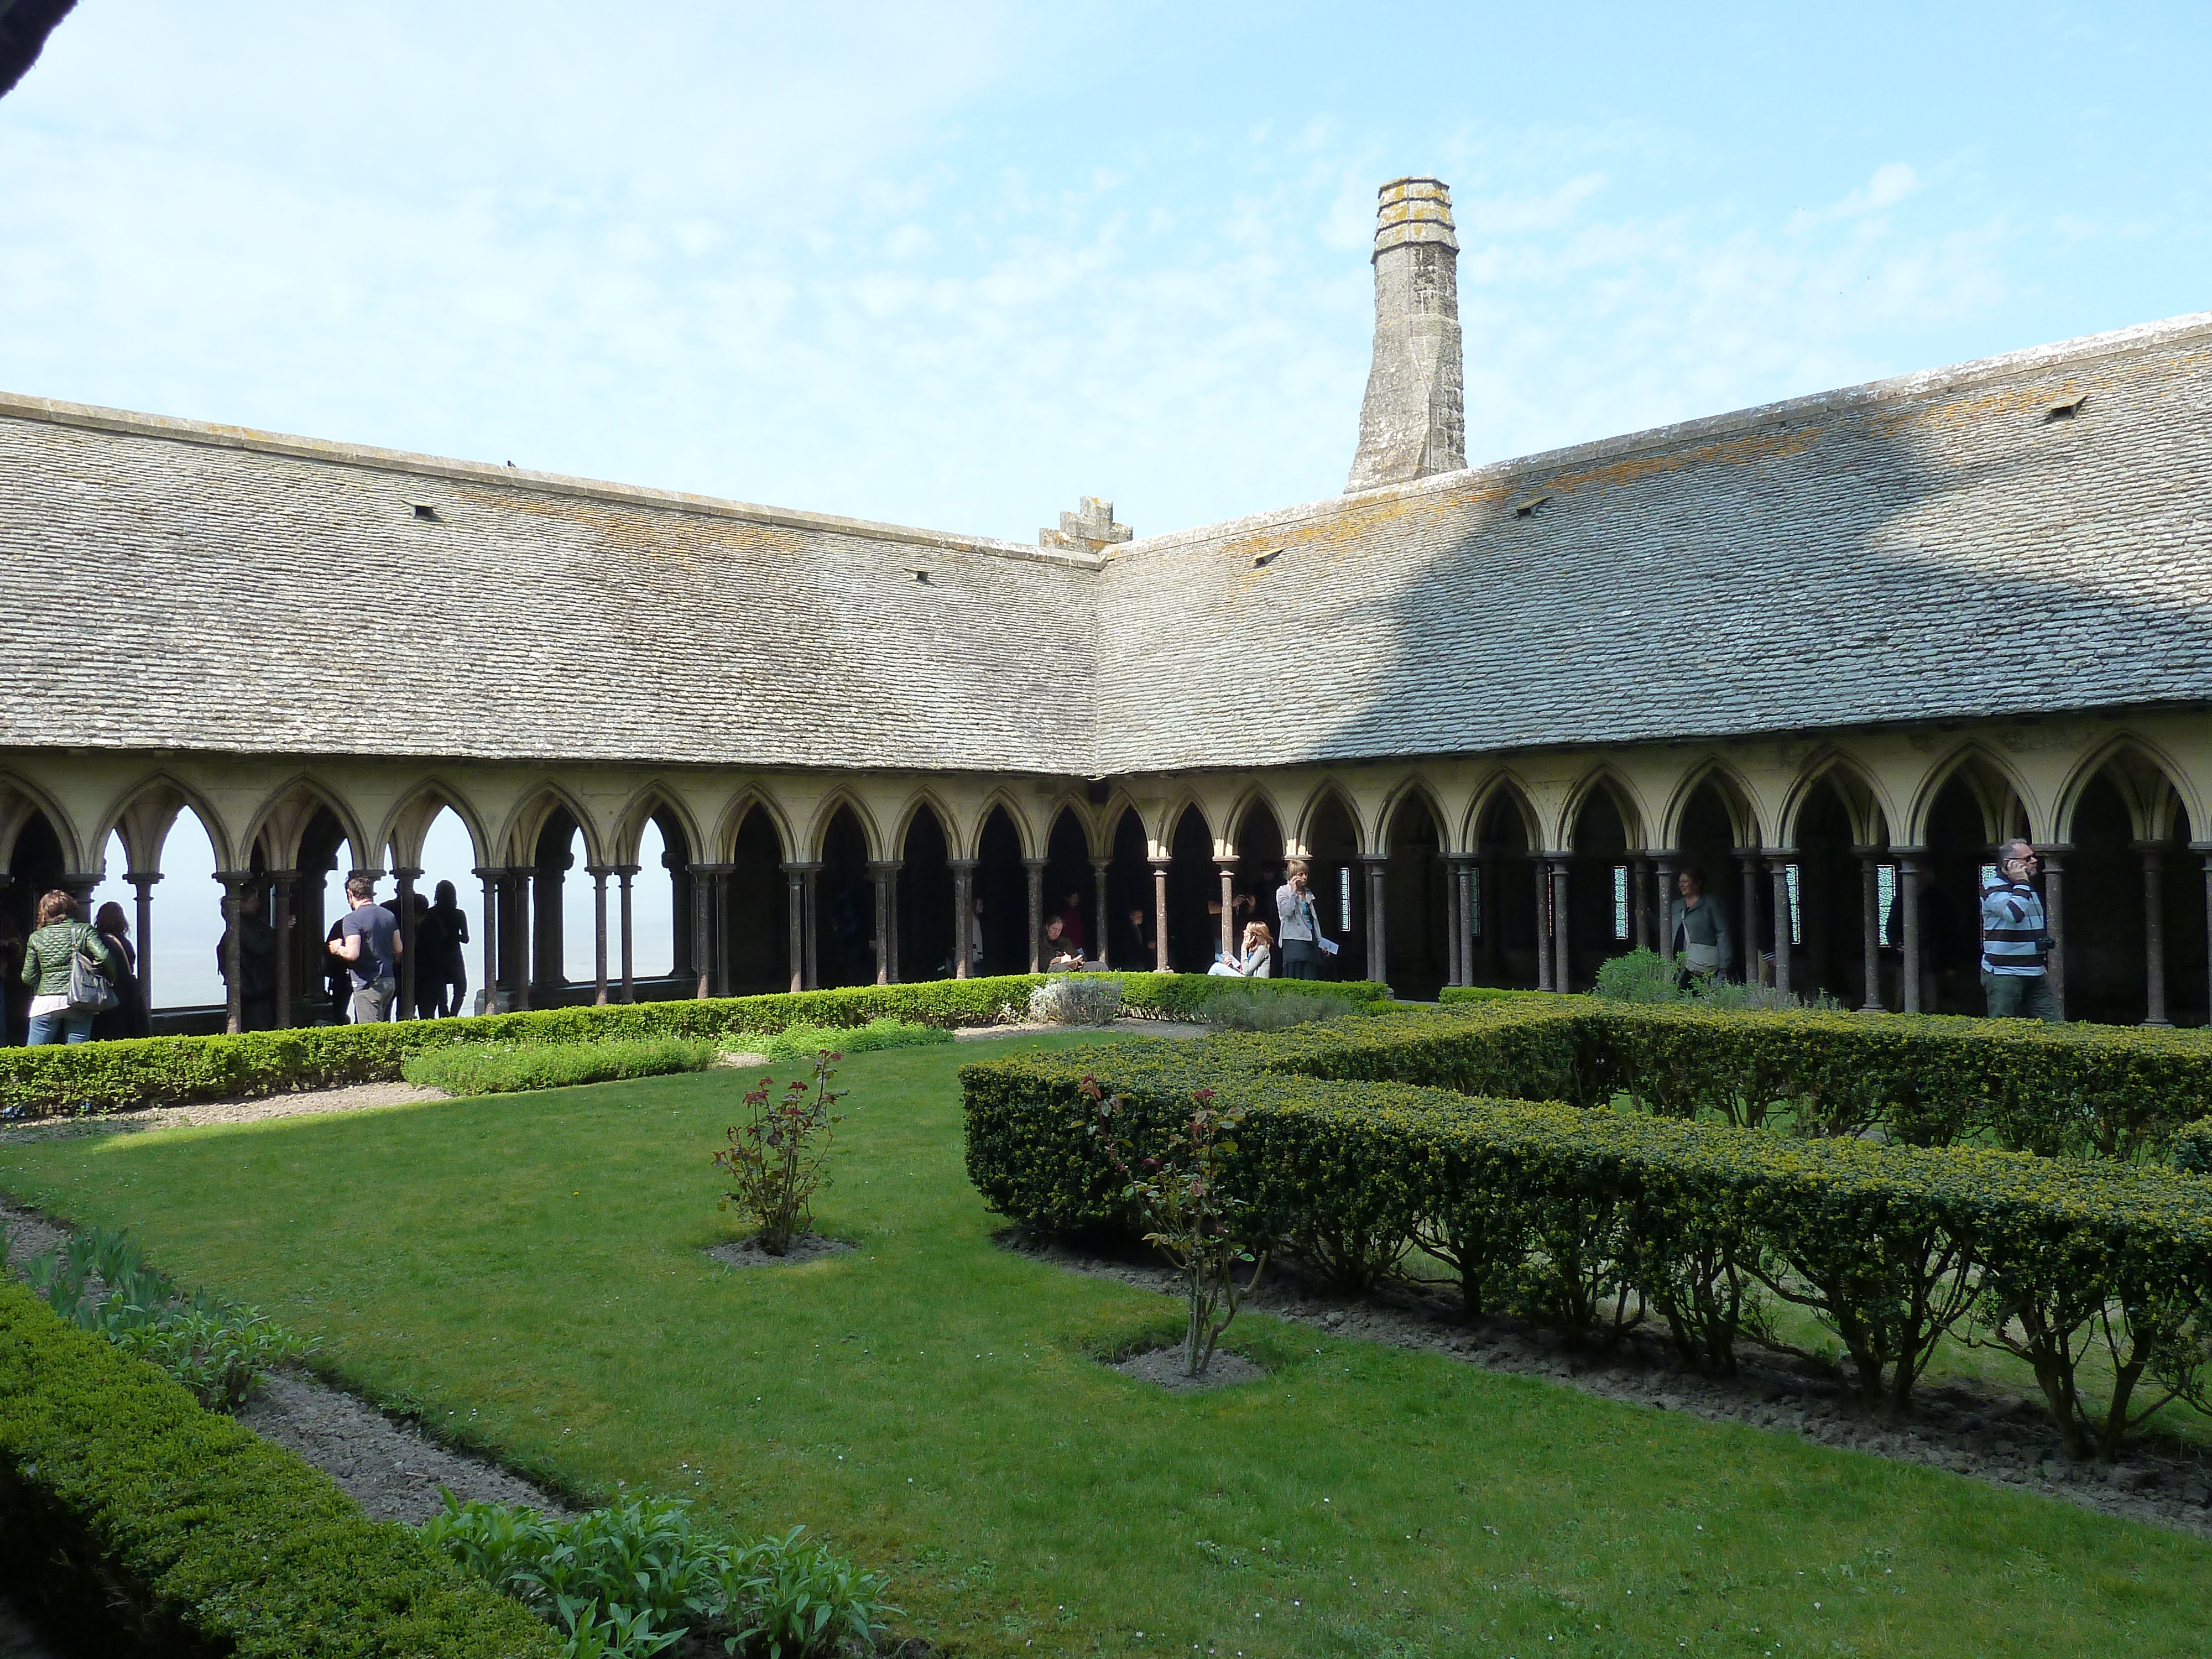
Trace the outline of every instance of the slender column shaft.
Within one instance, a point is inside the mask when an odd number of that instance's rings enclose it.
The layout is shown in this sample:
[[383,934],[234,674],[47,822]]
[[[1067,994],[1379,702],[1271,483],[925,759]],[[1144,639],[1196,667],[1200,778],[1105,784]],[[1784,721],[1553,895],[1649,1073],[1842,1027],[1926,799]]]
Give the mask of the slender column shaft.
[[500,882],[503,872],[495,867],[486,866],[477,869],[483,890],[482,947],[483,960],[483,983],[485,1012],[498,1013],[501,963]]
[[1028,972],[1035,974],[1042,971],[1044,959],[1042,956],[1043,918],[1043,881],[1045,860],[1028,858],[1024,861],[1027,891],[1028,931]]
[[[2212,963],[2212,851],[2203,851],[2204,871],[2208,943],[2208,963]],[[2203,848],[2203,843],[2192,843],[2198,850]],[[2212,1016],[2212,1009],[2208,1009],[2208,1016]]]
[[973,880],[976,860],[967,859],[949,860],[954,882],[954,978],[969,978],[974,925],[973,905]]
[[1571,865],[1566,857],[1560,857],[1552,861],[1552,883],[1554,964],[1553,975],[1554,989],[1563,993],[1572,989],[1570,978],[1571,933],[1569,902]]
[[819,933],[818,924],[819,864],[808,864],[803,867],[803,933],[804,989],[819,988]]
[[1387,884],[1387,857],[1364,855],[1362,860],[1364,868],[1366,921],[1365,945],[1367,959],[1366,977],[1374,981],[1389,982],[1386,902]]
[[[1112,921],[1109,907],[1110,860],[1094,857],[1091,860],[1094,872],[1095,901],[1093,937],[1087,937],[1086,946],[1092,958],[1105,966],[1109,954],[1109,942]],[[1273,928],[1272,918],[1263,916],[1261,920],[1269,920]]]
[[1911,1013],[1923,1012],[1922,991],[1919,891],[1917,849],[1893,848],[1898,854],[1899,902],[1900,928],[1900,997],[1903,1012]]
[[2061,1018],[2065,1017],[2066,1006],[2063,890],[2063,859],[2070,847],[2062,846],[2038,849],[2043,869],[2043,894],[2047,930],[2053,944],[2046,961],[2046,980]]
[[232,1035],[243,1031],[242,956],[242,898],[245,884],[252,878],[246,872],[217,872],[216,878],[223,884],[222,911],[226,925],[223,967],[226,983],[226,1031]]
[[2165,978],[2162,890],[2165,848],[2158,842],[2138,842],[2143,866],[2144,949],[2147,998],[2146,1026],[2163,1027],[2171,1024],[2167,1017]]
[[[293,938],[293,891],[297,872],[289,870],[272,872],[272,921],[275,934],[275,1024],[277,1030],[289,1029],[293,1023],[292,1011],[295,953]],[[143,931],[139,941],[142,966],[147,950]],[[143,1000],[145,987],[142,973],[140,990]]]
[[1862,863],[1862,949],[1863,987],[1860,1012],[1881,1012],[1883,1008],[1880,983],[1880,863],[1882,848],[1872,845],[1856,848]]
[[1169,970],[1168,902],[1167,892],[1169,865],[1165,860],[1153,861],[1155,909],[1155,971],[1164,973]]
[[1772,886],[1773,933],[1776,966],[1775,981],[1776,989],[1786,993],[1791,989],[1791,936],[1789,872],[1791,860],[1778,857],[1769,862]]
[[1744,983],[1759,982],[1760,978],[1756,925],[1760,877],[1759,860],[1755,855],[1739,854],[1742,893],[1741,925],[1739,930]]
[[874,938],[872,942],[876,963],[876,982],[881,986],[892,982],[896,976],[894,962],[895,943],[894,937],[895,884],[899,865],[894,861],[877,861],[868,865],[874,896]]
[[1553,916],[1552,872],[1549,861],[1540,855],[1532,860],[1536,889],[1536,950],[1539,990],[1554,990],[1553,939]]
[[714,994],[713,942],[713,867],[701,864],[691,866],[693,894],[693,966],[696,976],[694,993],[698,999],[708,999]]
[[532,953],[532,932],[535,898],[535,872],[531,866],[517,866],[513,873],[514,890],[504,908],[512,921],[514,981],[510,999],[511,1008],[527,1012],[532,1006],[534,958]]
[[162,878],[157,873],[133,874],[128,878],[136,890],[136,917],[138,952],[138,976],[142,1000],[149,1014],[155,1004],[152,976],[151,907],[151,886]]
[[395,867],[398,889],[396,902],[399,909],[399,934],[400,951],[397,1018],[408,1019],[415,1017],[415,988],[417,982],[417,943],[413,882],[422,872],[418,866]]
[[587,867],[594,883],[595,1006],[605,1006],[610,1001],[609,939],[607,902],[607,878],[612,872],[608,866],[594,866]]
[[641,866],[617,866],[616,872],[619,878],[619,925],[620,999],[624,1005],[635,1003],[633,881]]
[[[1676,900],[1677,860],[1672,853],[1662,852],[1656,857],[1656,950],[1663,961],[1671,963],[1674,958],[1674,908]],[[1726,974],[1729,964],[1723,963],[1722,973]]]
[[1234,876],[1237,866],[1235,860],[1218,860],[1220,890],[1221,912],[1220,947],[1224,958],[1237,954],[1240,942],[1237,939],[1234,915]]
[[1652,938],[1656,927],[1652,910],[1651,860],[1647,856],[1639,854],[1630,860],[1629,875],[1632,908],[1632,939],[1636,948],[1653,949]]
[[790,991],[795,994],[805,988],[805,877],[801,865],[787,861],[781,866],[787,876],[787,963]]

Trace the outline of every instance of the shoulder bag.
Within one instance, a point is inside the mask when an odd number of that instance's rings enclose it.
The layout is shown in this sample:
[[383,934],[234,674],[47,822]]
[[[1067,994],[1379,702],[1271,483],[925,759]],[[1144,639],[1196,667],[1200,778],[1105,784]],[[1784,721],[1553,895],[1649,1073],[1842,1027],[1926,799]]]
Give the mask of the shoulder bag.
[[70,1012],[100,1014],[118,1007],[120,1000],[114,987],[84,948],[89,930],[73,939],[67,998]]

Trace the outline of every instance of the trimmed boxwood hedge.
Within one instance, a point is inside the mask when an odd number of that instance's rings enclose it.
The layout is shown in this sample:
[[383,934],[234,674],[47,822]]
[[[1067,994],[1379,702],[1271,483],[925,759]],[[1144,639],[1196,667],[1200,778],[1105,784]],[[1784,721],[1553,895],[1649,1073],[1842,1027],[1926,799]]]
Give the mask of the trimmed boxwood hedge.
[[[661,1037],[706,1039],[744,1033],[770,1034],[798,1023],[846,1028],[886,1018],[951,1028],[993,1024],[1009,1006],[1021,1015],[1031,990],[1049,976],[1024,975],[730,998],[566,1008],[448,1019],[309,1028],[220,1036],[160,1037],[0,1050],[0,1113],[16,1119],[245,1097],[397,1079],[407,1056],[452,1043],[538,1044]],[[1119,974],[1125,1010],[1135,1018],[1201,1018],[1205,1002],[1230,988],[1296,989],[1300,983],[1191,975]],[[1364,982],[1331,987],[1375,999],[1389,995],[1386,986]]]
[[258,1659],[554,1659],[561,1646],[549,1628],[517,1603],[465,1577],[403,1525],[370,1522],[328,1478],[228,1419],[204,1410],[180,1385],[95,1334],[67,1324],[21,1285],[0,1281],[0,1544],[16,1565],[15,1583],[64,1614],[121,1626],[159,1652]]
[[[1141,1139],[1187,1114],[1200,1087],[1247,1111],[1229,1175],[1262,1241],[1282,1244],[1347,1286],[1371,1279],[1415,1241],[1458,1268],[1470,1316],[1510,1295],[1521,1311],[1589,1339],[1656,1315],[1686,1358],[1727,1370],[1739,1339],[1766,1331],[1762,1310],[1776,1297],[1808,1306],[1834,1334],[1865,1393],[1903,1402],[1940,1338],[1977,1320],[2025,1346],[2069,1441],[2110,1453],[2121,1432],[2091,1420],[2074,1378],[2085,1329],[2107,1317],[2123,1335],[2124,1380],[2187,1378],[2212,1315],[2212,1182],[2154,1167],[1952,1146],[1886,1146],[1846,1135],[1796,1137],[1721,1122],[1620,1111],[1606,1103],[1607,1045],[1625,1039],[1569,1008],[1486,1008],[1352,1017],[1278,1035],[1106,1046],[979,1062],[963,1068],[969,1176],[994,1209],[1048,1231],[1133,1224],[1114,1172],[1101,1160],[1080,1091],[1087,1077],[1121,1098]],[[1511,1080],[1516,1071],[1587,1103],[1483,1097],[1469,1091]]]

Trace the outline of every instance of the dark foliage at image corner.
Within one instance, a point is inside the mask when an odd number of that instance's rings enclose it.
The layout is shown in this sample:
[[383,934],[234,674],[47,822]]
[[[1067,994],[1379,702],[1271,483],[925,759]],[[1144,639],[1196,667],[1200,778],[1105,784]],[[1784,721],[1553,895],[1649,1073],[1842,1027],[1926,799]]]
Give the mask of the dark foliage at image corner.
[[0,0],[0,97],[12,90],[37,61],[50,33],[73,9],[76,0]]

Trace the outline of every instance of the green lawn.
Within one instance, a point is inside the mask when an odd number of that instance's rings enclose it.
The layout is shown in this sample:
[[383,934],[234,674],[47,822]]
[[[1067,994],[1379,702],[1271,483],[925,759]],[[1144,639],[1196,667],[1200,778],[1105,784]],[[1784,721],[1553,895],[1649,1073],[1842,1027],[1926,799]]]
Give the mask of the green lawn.
[[131,1225],[179,1277],[262,1305],[324,1340],[330,1362],[366,1393],[398,1401],[576,1489],[630,1484],[695,1497],[748,1534],[804,1522],[896,1576],[909,1628],[978,1653],[1331,1655],[2195,1654],[2212,1647],[2203,1610],[2212,1546],[2050,1502],[1747,1429],[1714,1425],[1256,1318],[1237,1324],[1229,1343],[1272,1368],[1264,1382],[1199,1396],[1170,1396],[1097,1364],[1092,1354],[1175,1326],[1168,1300],[1006,1255],[963,1173],[956,1067],[1005,1043],[856,1055],[824,1226],[862,1248],[796,1269],[727,1271],[700,1253],[732,1233],[708,1158],[749,1077],[724,1071],[252,1126],[67,1140],[0,1150],[0,1187],[81,1221]]

